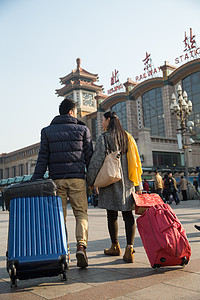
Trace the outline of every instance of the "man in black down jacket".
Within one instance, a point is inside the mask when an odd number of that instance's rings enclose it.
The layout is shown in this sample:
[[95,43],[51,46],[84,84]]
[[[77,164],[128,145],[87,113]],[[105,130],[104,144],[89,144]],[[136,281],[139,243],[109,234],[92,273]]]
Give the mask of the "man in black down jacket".
[[84,123],[75,118],[77,111],[75,102],[69,99],[64,99],[59,106],[59,111],[60,115],[55,117],[52,121],[50,125],[42,129],[40,147],[38,158],[32,180],[42,179],[48,166],[49,172],[49,176],[55,181],[57,188],[57,194],[61,197],[62,201],[65,223],[66,223],[67,198],[69,198],[76,221],[76,228],[77,250],[76,254],[77,260],[77,266],[84,268],[88,266],[86,251],[88,236],[88,216],[87,211],[88,205],[86,191],[85,174],[86,168],[89,164],[93,151],[91,138],[89,130]]

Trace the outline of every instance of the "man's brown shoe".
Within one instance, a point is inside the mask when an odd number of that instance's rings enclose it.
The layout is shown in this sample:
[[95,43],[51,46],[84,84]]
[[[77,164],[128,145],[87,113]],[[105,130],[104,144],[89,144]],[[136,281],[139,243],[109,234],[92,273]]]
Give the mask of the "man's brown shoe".
[[112,244],[110,248],[108,249],[104,249],[104,253],[107,255],[115,256],[119,256],[121,255],[121,251],[119,243],[115,243],[117,244]]
[[132,263],[134,262],[134,257],[135,249],[134,251],[133,246],[131,247],[126,246],[125,252],[123,258],[123,260],[127,262]]
[[85,246],[79,245],[77,248],[76,256],[77,260],[77,266],[81,268],[85,268],[88,267],[88,261],[85,248],[83,247]]

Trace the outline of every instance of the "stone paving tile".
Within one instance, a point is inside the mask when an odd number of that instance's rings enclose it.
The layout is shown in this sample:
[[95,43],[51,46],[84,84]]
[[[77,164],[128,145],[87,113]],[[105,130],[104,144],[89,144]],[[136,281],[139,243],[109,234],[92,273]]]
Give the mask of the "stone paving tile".
[[111,272],[116,272],[116,271],[123,274],[127,274],[132,277],[137,275],[140,274],[147,273],[151,273],[153,269],[146,265],[138,263],[130,264],[126,264],[120,263],[118,264],[111,264],[106,267],[104,264],[103,268],[106,270],[113,271]]
[[[67,294],[81,291],[90,287],[90,285],[79,282],[74,281],[70,279],[66,281],[61,281],[59,276],[57,277],[43,278],[26,280],[22,281],[18,281],[17,287],[10,288],[10,284],[8,282],[4,282],[7,292],[12,294],[13,292],[17,295],[21,293],[23,295],[30,294],[30,298],[25,298],[27,299],[31,299],[32,295],[41,297],[37,299],[43,298],[48,299],[53,299],[57,297],[62,297]],[[0,289],[1,287],[1,282],[0,284]]]
[[70,267],[70,268],[67,272],[67,276],[69,279],[76,280],[81,280],[86,277],[92,276],[94,277],[98,274],[104,271],[104,269],[97,268],[93,268],[89,267],[85,269],[81,269],[74,267]]
[[120,296],[115,298],[111,298],[109,299],[122,300],[126,300],[131,299],[125,296]]
[[140,289],[147,288],[145,287],[153,286],[164,281],[173,279],[174,278],[181,278],[185,276],[185,274],[180,272],[179,271],[179,270],[167,268],[161,268],[163,269],[159,269],[156,273],[153,269],[151,273],[147,273],[139,274],[136,275],[130,279],[123,280],[119,280],[119,282],[124,284],[131,285],[138,287]]
[[23,290],[19,290],[16,288],[10,288],[10,284],[7,282],[3,282],[5,281],[0,280],[0,299],[5,300],[10,299],[8,300],[22,299],[26,300],[29,299],[33,300],[37,300],[46,299],[42,297],[31,292],[27,292]]
[[6,260],[2,260],[1,262],[0,260],[0,278],[4,280],[9,280],[9,275],[6,269]]
[[62,298],[66,296],[64,295],[73,294],[79,292],[83,292],[83,291],[88,289],[88,287],[92,287],[90,285],[79,282],[76,282],[69,279],[67,282],[64,282],[56,284],[55,282],[51,284],[47,283],[39,285],[41,286],[36,286],[33,290],[34,294],[35,294],[46,299],[54,299],[58,297]]
[[185,273],[183,277],[177,277],[172,279],[174,280],[168,280],[163,282],[174,286],[180,287],[186,290],[200,292],[200,275],[192,273],[188,274]]
[[71,300],[78,299],[90,300],[95,299],[101,300],[106,299],[111,299],[116,297],[121,296],[124,294],[132,292],[137,290],[137,287],[130,286],[124,285],[116,281],[113,282],[108,284],[101,284],[103,285],[93,287],[76,293],[70,294],[61,298],[55,298],[60,300],[63,299]]
[[125,274],[118,272],[118,270],[113,271],[107,270],[105,270],[99,273],[94,276],[89,276],[81,278],[78,281],[89,284],[89,285],[96,286],[108,283],[112,283],[111,284],[115,281],[119,281],[120,280],[121,282],[126,279],[129,278],[130,280],[131,276],[132,275],[126,274]]
[[187,290],[179,287],[176,287],[166,284],[161,283],[159,284],[135,291],[135,292],[125,294],[123,295],[129,299],[140,300],[161,300],[159,299],[166,300],[172,300],[170,299],[176,300],[185,299],[183,300],[190,299],[195,300],[199,300],[199,293],[191,290]]

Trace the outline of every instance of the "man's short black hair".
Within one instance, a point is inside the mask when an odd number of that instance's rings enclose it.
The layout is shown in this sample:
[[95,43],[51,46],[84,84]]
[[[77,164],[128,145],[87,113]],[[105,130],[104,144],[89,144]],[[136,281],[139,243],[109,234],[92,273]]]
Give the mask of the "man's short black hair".
[[60,103],[59,110],[60,115],[64,115],[69,113],[70,109],[71,111],[72,109],[73,113],[76,107],[76,102],[74,100],[67,98],[65,99]]

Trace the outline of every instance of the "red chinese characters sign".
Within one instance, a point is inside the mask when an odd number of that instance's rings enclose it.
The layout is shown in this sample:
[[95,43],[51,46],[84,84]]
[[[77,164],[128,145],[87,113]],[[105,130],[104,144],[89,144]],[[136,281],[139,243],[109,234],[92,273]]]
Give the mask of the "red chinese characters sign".
[[117,83],[118,81],[119,83],[119,71],[115,69],[115,70],[116,71],[112,72],[111,81],[111,85],[113,85]]
[[178,64],[184,61],[189,59],[193,59],[197,58],[197,57],[200,53],[200,49],[197,45],[195,37],[197,36],[192,34],[192,28],[190,28],[190,36],[187,36],[186,32],[185,31],[185,36],[183,41],[184,43],[184,51],[183,49],[184,54],[182,55],[181,55],[175,59],[175,64]]
[[147,51],[146,53],[146,57],[143,60],[144,66],[144,70],[143,74],[141,74],[135,77],[135,81],[137,82],[148,78],[148,77],[152,77],[156,75],[160,72],[160,67],[154,67],[152,63],[151,54],[150,55]]
[[115,69],[115,70],[116,71],[112,72],[111,81],[111,87],[112,85],[111,89],[108,90],[108,94],[111,94],[121,89],[123,89],[123,85],[119,82],[119,71]]

